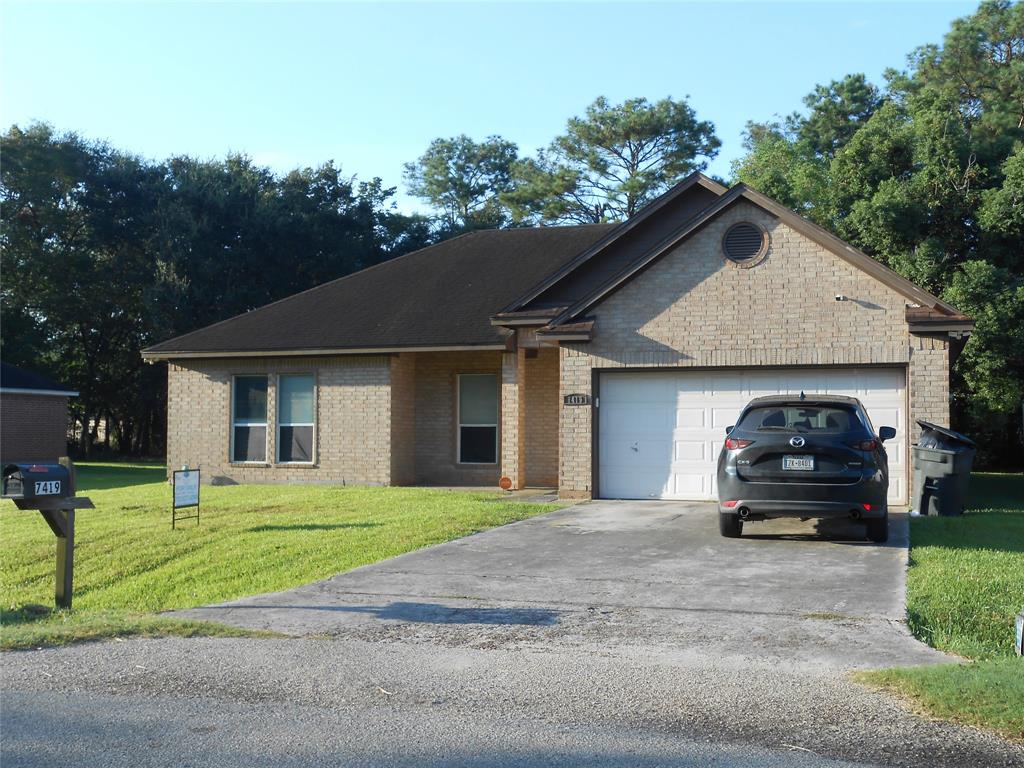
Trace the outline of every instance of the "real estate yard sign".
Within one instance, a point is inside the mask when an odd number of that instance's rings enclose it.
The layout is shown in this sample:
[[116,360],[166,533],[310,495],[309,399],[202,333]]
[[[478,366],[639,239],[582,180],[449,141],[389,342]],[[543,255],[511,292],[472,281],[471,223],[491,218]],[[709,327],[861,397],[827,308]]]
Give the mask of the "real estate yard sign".
[[[200,470],[186,468],[172,472],[172,530],[176,527],[176,521],[193,518],[199,523]],[[195,515],[178,515],[178,509],[195,507]]]

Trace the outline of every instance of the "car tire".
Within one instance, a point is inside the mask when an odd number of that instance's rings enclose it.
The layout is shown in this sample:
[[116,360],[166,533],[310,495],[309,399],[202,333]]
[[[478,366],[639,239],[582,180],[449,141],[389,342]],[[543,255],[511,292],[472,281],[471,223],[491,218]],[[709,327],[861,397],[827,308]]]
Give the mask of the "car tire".
[[743,522],[737,515],[719,513],[719,521],[720,533],[723,537],[732,538],[738,538],[742,535]]
[[865,520],[867,538],[874,543],[886,543],[889,535],[889,528],[888,519],[887,515],[881,518],[872,518]]

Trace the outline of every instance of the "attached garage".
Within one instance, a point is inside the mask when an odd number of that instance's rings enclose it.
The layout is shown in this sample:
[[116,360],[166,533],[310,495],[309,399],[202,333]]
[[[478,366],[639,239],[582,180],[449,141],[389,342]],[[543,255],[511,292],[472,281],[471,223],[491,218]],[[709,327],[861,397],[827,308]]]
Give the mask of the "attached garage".
[[905,504],[908,484],[907,464],[907,392],[905,367],[806,368],[675,371],[604,371],[599,374],[597,401],[598,428],[597,439],[598,495],[604,498],[704,500],[716,499],[716,466],[727,427],[735,424],[741,410],[751,398],[773,394],[838,394],[856,397],[864,403],[874,427],[893,426],[898,436],[886,444],[890,465],[890,504]]

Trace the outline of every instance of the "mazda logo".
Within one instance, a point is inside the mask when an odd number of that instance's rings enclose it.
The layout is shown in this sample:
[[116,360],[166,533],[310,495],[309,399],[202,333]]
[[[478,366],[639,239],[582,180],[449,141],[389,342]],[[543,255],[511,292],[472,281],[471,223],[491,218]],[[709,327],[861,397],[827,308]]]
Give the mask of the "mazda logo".
[[805,439],[800,436],[794,436],[789,441],[790,445],[797,448],[805,446]]

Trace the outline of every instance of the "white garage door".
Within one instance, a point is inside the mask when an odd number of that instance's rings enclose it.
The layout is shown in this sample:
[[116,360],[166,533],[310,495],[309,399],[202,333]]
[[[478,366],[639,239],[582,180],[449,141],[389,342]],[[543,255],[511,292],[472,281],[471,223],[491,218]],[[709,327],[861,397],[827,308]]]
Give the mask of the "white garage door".
[[716,498],[716,463],[725,437],[725,428],[734,424],[743,406],[752,398],[769,394],[828,393],[858,397],[865,405],[875,430],[884,425],[896,427],[897,437],[886,443],[890,467],[890,504],[906,504],[907,482],[907,402],[904,370],[884,368],[838,369],[797,369],[684,372],[606,372],[601,375],[599,401],[599,493],[603,498],[704,500]]

